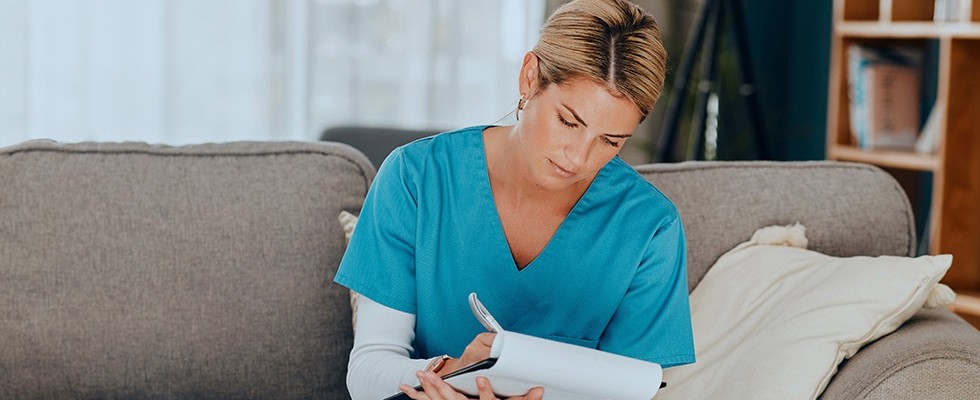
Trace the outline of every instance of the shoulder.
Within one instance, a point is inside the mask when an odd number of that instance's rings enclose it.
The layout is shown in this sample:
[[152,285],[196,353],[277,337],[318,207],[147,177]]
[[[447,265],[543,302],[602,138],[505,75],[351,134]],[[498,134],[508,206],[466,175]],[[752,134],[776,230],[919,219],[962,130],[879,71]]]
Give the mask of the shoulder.
[[474,135],[481,135],[484,126],[472,126],[451,131],[443,132],[427,137],[418,139],[394,149],[385,159],[379,169],[379,174],[388,174],[396,172],[406,178],[413,179],[423,175],[430,163],[442,163],[448,159],[455,157],[468,146],[473,147]]
[[658,188],[651,182],[637,172],[634,168],[618,157],[614,157],[604,168],[607,170],[607,178],[613,191],[613,195],[621,199],[619,203],[628,214],[645,216],[648,222],[656,222],[656,225],[667,225],[679,219],[679,213],[674,203]]
[[473,143],[475,138],[481,135],[486,126],[478,125],[444,132],[431,136],[419,139],[405,145],[401,146],[397,149],[407,161],[414,161],[423,160],[432,156],[456,150],[460,147],[469,145]]

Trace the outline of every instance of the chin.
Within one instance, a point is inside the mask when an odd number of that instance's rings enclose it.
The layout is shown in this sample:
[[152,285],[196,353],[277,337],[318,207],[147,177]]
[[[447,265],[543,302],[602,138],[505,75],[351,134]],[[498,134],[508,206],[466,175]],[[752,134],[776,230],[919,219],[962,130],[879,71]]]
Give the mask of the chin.
[[537,175],[537,183],[540,187],[551,190],[558,190],[567,189],[582,180],[579,174],[571,177],[560,177],[553,173],[549,167]]
[[547,179],[545,180],[539,180],[538,184],[541,188],[549,190],[556,191],[566,189],[571,186],[573,182],[560,181],[553,179]]

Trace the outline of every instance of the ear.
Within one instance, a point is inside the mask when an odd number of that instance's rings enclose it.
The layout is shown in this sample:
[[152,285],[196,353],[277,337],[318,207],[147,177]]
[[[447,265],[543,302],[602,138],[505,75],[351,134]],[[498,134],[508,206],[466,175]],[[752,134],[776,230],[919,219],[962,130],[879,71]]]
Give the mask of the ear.
[[531,51],[528,51],[524,56],[519,78],[519,93],[524,94],[526,99],[532,98],[537,89],[539,81],[538,82],[539,63],[537,55]]

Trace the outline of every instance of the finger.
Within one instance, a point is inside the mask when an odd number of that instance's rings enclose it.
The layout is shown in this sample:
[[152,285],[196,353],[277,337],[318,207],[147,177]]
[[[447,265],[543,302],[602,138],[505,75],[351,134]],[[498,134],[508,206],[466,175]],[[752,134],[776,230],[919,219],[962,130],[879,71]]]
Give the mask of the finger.
[[496,335],[496,333],[485,332],[477,335],[474,340],[487,347],[491,347],[494,339]]
[[449,385],[435,374],[431,372],[425,372],[423,376],[428,382],[432,389],[424,386],[423,387],[428,396],[433,400],[465,399],[465,397],[458,393]]
[[430,379],[428,377],[429,372],[417,371],[416,374],[422,387],[422,397],[419,399],[436,400],[446,400],[440,395]]
[[544,391],[543,387],[536,387],[529,391],[526,397],[527,400],[542,400]]
[[406,384],[402,384],[398,388],[410,398],[415,400],[424,399],[424,394],[416,390],[411,386]]
[[477,386],[479,390],[479,400],[497,400],[494,394],[491,386],[489,381],[486,377],[480,376],[476,378]]

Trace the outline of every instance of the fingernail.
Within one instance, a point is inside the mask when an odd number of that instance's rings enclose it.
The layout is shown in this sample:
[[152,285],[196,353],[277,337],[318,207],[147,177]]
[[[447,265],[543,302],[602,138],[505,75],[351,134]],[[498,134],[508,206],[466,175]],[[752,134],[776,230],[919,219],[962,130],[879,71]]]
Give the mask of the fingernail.
[[479,388],[485,388],[488,384],[488,380],[484,377],[480,376],[482,377],[477,377],[477,384]]

